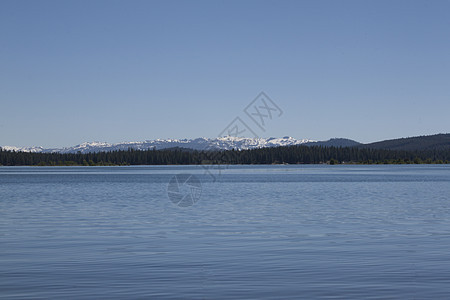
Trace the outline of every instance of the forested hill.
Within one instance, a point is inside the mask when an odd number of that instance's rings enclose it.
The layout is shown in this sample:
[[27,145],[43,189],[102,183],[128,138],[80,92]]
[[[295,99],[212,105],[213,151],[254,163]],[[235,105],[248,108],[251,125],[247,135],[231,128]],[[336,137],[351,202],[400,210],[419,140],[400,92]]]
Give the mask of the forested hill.
[[362,163],[366,164],[379,163],[387,164],[420,163],[448,163],[450,159],[450,148],[439,150],[411,151],[376,149],[351,147],[295,146],[283,146],[285,147],[265,148],[246,150],[204,151],[187,151],[183,149],[161,150],[136,150],[130,149],[126,151],[121,150],[117,151],[90,153],[37,153],[8,151],[0,150],[0,165],[7,166],[33,165],[40,166],[63,166],[78,165],[82,166],[111,165],[163,165],[214,164],[314,164],[327,163],[331,164],[342,163]]
[[441,150],[450,149],[450,134],[439,134],[433,135],[403,138],[388,140],[366,144],[361,145],[358,147],[365,148],[379,149],[398,150],[404,150],[408,151],[421,150]]

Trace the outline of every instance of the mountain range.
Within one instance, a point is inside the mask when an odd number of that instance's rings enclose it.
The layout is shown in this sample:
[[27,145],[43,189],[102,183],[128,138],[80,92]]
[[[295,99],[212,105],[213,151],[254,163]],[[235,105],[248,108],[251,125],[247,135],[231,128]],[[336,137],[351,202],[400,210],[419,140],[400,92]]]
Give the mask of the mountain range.
[[395,139],[376,142],[367,144],[363,144],[350,139],[340,138],[335,138],[324,141],[317,141],[306,139],[297,139],[287,136],[280,138],[254,138],[232,137],[231,136],[212,138],[180,139],[163,139],[149,140],[141,142],[126,142],[113,144],[104,142],[87,142],[75,146],[62,148],[24,147],[3,146],[2,149],[8,151],[42,153],[84,153],[109,151],[134,149],[139,150],[180,148],[198,150],[244,150],[271,147],[302,145],[308,146],[343,147],[353,147],[398,150],[417,150],[446,149],[450,148],[450,134],[437,134],[435,135],[423,136]]
[[125,142],[112,144],[104,142],[87,142],[75,146],[64,148],[23,147],[3,146],[3,150],[40,153],[52,153],[56,152],[63,153],[75,153],[79,152],[84,153],[109,151],[134,149],[141,150],[155,149],[159,150],[171,148],[181,148],[197,150],[232,150],[230,149],[244,150],[269,147],[288,146],[304,144],[315,141],[304,139],[297,139],[287,136],[280,138],[249,138],[226,136],[226,137],[186,139],[163,139],[149,140],[141,142]]

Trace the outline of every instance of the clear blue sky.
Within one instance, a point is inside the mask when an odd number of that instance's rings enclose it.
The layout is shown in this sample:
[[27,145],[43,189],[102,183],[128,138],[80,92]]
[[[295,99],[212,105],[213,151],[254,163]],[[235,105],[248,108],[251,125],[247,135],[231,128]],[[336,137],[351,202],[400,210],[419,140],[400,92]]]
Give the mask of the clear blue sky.
[[450,1],[143,1],[2,1],[0,8],[0,145],[57,147],[74,145],[86,141],[122,142],[161,138],[215,137],[237,116],[244,116],[243,109],[261,91],[265,91],[284,111],[283,115],[269,124],[265,133],[257,133],[264,137],[289,135],[297,138],[326,139],[333,137],[348,137],[362,142],[450,131]]

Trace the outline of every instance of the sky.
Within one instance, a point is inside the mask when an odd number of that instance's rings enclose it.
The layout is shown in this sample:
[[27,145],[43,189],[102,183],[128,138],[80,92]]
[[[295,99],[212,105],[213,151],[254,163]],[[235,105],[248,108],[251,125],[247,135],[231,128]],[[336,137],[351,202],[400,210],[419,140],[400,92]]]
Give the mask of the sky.
[[[341,137],[367,142],[394,138],[450,132],[450,1],[253,1],[249,0],[205,1],[15,1],[0,0],[0,145],[57,147],[70,146],[89,141],[119,142],[174,138],[216,137],[238,116],[261,137],[277,137],[288,136],[318,140]],[[282,111],[282,115],[267,121],[264,132],[249,119],[244,110],[263,90]]]

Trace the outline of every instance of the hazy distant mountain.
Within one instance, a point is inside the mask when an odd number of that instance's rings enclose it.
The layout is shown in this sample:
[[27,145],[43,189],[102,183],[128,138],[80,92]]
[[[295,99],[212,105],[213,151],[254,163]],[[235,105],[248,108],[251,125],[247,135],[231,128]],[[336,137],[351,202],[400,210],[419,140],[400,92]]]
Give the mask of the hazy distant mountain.
[[450,134],[446,134],[439,134],[426,136],[422,136],[403,138],[388,140],[366,144],[359,146],[362,147],[377,149],[402,150],[408,150],[406,151],[417,150],[433,150],[450,149]]
[[342,138],[332,138],[332,139],[325,141],[318,141],[305,143],[305,145],[310,146],[316,146],[335,147],[353,147],[357,146],[362,145],[362,144],[356,141],[350,139]]

